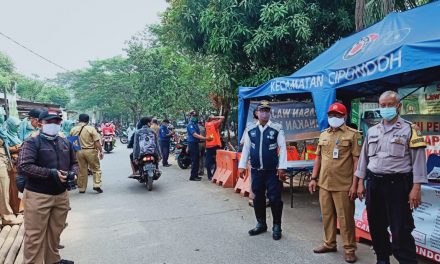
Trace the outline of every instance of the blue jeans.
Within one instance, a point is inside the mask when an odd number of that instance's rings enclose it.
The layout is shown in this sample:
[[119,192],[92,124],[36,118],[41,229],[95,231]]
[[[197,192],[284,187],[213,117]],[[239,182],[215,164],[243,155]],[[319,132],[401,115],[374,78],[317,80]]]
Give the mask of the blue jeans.
[[189,153],[191,158],[191,172],[190,179],[193,179],[198,178],[199,162],[199,143],[197,142],[188,142]]
[[168,163],[169,154],[170,142],[168,141],[160,141],[160,147],[162,155],[163,160],[162,162],[164,166],[169,164]]

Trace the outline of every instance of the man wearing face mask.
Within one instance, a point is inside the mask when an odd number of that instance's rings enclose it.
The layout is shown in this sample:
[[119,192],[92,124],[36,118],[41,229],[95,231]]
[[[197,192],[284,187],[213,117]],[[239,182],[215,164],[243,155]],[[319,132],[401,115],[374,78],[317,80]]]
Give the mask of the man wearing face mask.
[[[400,117],[399,113],[402,107],[398,93],[390,90],[382,94],[379,99],[380,113],[383,119],[380,123],[370,128],[362,148],[356,176],[360,178],[357,194],[361,200],[365,194],[364,179],[367,183],[366,196],[366,206],[371,237],[378,264],[389,264],[391,253],[402,264],[417,263],[416,254],[416,247],[414,238],[411,234],[414,228],[414,222],[412,214],[412,210],[418,207],[421,203],[421,184],[428,183],[425,150],[426,144],[420,132],[414,125]],[[392,242],[390,242],[388,226],[392,234]]]
[[18,163],[18,172],[26,177],[26,182],[24,194],[25,207],[24,216],[25,233],[24,236],[24,258],[23,263],[50,263],[69,264],[74,262],[61,259],[58,249],[60,239],[60,235],[64,227],[69,208],[69,198],[65,183],[67,179],[67,173],[76,175],[78,167],[73,146],[68,140],[59,136],[60,126],[62,119],[56,110],[48,110],[42,112],[39,119],[42,123],[42,128],[40,133],[36,136],[28,138],[24,143],[21,150]]
[[201,135],[200,129],[198,125],[198,113],[194,110],[190,112],[190,121],[187,127],[187,131],[188,137],[187,139],[188,143],[189,153],[191,157],[191,174],[189,180],[192,181],[201,181],[201,177],[198,176],[199,169],[200,157],[199,144],[200,140],[212,141],[212,138],[207,138]]
[[321,133],[319,140],[314,167],[309,185],[309,190],[312,194],[316,191],[316,187],[320,186],[319,197],[322,215],[322,220],[324,228],[324,244],[312,250],[317,254],[337,251],[336,240],[337,228],[336,224],[339,219],[341,236],[344,244],[344,258],[347,263],[355,263],[357,259],[355,252],[357,248],[355,238],[355,225],[354,218],[355,208],[354,201],[356,197],[357,189],[357,178],[354,174],[358,160],[362,143],[362,139],[359,131],[351,128],[346,125],[347,113],[346,107],[340,103],[333,103],[328,110],[328,122],[330,127]]
[[267,231],[266,216],[266,191],[270,202],[273,220],[273,232],[272,236],[275,241],[281,239],[282,234],[281,223],[283,204],[281,197],[283,183],[282,182],[285,178],[285,171],[287,167],[287,157],[285,137],[281,124],[270,122],[270,113],[271,107],[268,101],[262,101],[258,106],[258,124],[253,124],[248,126],[246,131],[242,153],[238,168],[239,168],[240,177],[243,177],[247,164],[248,159],[250,156],[251,170],[251,188],[254,195],[254,209],[257,222],[256,227],[248,232],[250,236],[258,235]]

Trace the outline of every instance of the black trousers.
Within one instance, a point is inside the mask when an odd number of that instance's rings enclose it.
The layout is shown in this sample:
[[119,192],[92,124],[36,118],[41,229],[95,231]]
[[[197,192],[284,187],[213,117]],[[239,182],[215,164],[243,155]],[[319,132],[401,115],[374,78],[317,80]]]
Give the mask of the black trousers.
[[282,182],[279,181],[277,174],[277,170],[261,170],[251,169],[251,188],[254,195],[254,200],[253,200],[255,215],[258,223],[266,224],[266,193],[270,202],[273,220],[273,224],[281,225],[282,212],[283,208],[283,203],[281,199],[282,189]]
[[[369,226],[373,247],[376,253],[378,260],[388,260],[390,255],[393,254],[400,264],[410,264],[417,263],[415,241],[411,233],[415,227],[411,209],[409,203],[409,194],[413,185],[412,175],[408,174],[392,175],[381,175],[384,177],[378,177],[369,172],[367,176],[367,189],[366,204]],[[390,237],[387,229],[389,226],[392,234],[392,242],[390,242]]]
[[170,146],[170,142],[168,141],[160,141],[160,147],[162,155],[162,164],[164,165],[168,165],[169,152]]
[[214,147],[210,148],[206,148],[206,152],[205,165],[207,169],[207,173],[208,179],[210,179],[211,180],[215,172],[216,168],[216,151],[220,148],[218,147]]
[[188,142],[188,146],[189,152],[191,159],[191,172],[190,179],[194,179],[198,177],[199,163],[199,143],[197,142]]

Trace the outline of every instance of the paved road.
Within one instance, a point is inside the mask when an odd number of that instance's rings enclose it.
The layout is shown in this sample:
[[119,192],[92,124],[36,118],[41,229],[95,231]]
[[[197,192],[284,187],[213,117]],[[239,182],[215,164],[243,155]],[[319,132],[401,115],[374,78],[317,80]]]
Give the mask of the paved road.
[[[115,152],[106,156],[102,163],[103,173],[103,194],[97,194],[91,190],[92,184],[90,177],[88,191],[84,194],[71,192],[71,211],[68,218],[69,226],[62,235],[62,243],[67,247],[60,252],[64,258],[73,260],[77,263],[113,263],[117,264],[130,263],[204,264],[209,263],[280,263],[343,263],[341,246],[339,252],[319,256],[312,253],[311,249],[319,244],[322,236],[318,202],[316,197],[312,197],[304,191],[295,192],[295,204],[293,209],[286,203],[283,219],[283,238],[279,241],[273,241],[270,232],[256,237],[249,237],[246,232],[255,225],[253,211],[247,204],[247,200],[234,193],[229,189],[224,189],[207,181],[193,182],[188,181],[189,170],[181,170],[175,165],[169,168],[164,168],[162,178],[155,183],[153,192],[148,192],[143,185],[132,179],[126,178],[129,173],[128,150],[120,143]],[[368,245],[360,244],[358,252],[360,259],[359,263],[375,263],[373,253]],[[284,201],[288,201],[288,192],[286,188]]]

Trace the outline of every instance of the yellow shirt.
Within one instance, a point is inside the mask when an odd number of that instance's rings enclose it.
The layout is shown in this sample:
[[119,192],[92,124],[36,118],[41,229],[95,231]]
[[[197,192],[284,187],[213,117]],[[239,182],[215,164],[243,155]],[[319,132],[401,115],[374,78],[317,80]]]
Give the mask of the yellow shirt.
[[81,133],[79,137],[80,139],[80,144],[82,149],[95,149],[95,142],[100,140],[100,136],[94,127],[86,124],[84,123],[79,123],[78,125],[74,127],[71,131],[71,136],[78,136],[81,130]]
[[[330,128],[321,133],[319,140],[318,146],[316,151],[317,155],[321,157],[321,165],[318,184],[320,187],[330,191],[348,191],[351,186],[354,173],[354,168],[353,157],[359,157],[362,145],[362,138],[360,132],[345,125],[344,125],[339,128],[334,129]],[[334,150],[337,149],[338,153],[337,157],[334,158]]]

